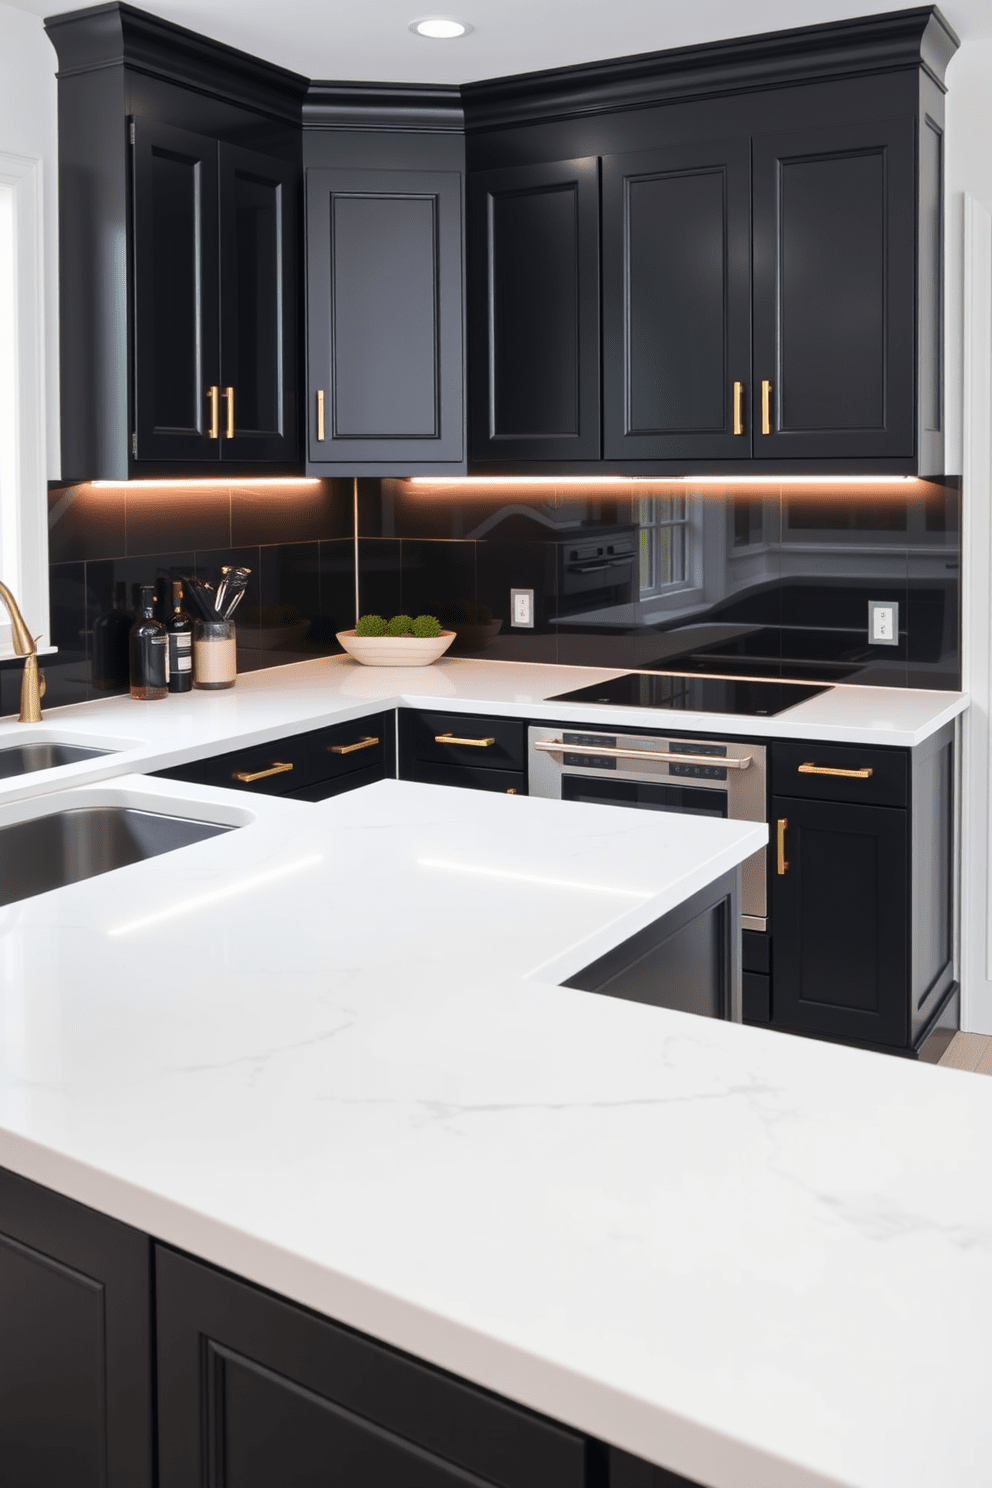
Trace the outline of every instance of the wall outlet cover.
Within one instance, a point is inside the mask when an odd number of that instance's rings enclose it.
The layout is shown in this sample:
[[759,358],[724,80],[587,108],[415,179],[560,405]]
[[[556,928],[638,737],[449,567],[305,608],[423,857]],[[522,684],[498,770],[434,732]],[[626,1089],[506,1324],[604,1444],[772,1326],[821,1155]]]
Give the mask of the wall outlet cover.
[[511,600],[510,605],[511,627],[524,628],[534,628],[534,589],[525,589],[511,588],[510,594]]
[[868,635],[869,643],[875,645],[899,646],[898,603],[893,601],[868,601],[869,616]]

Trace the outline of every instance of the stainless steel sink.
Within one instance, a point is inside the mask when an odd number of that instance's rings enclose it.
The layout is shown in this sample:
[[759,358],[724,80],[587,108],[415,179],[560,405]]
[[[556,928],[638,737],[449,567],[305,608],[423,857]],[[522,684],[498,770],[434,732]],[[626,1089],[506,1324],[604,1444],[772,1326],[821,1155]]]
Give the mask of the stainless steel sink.
[[0,907],[208,839],[235,828],[230,826],[155,813],[128,806],[96,806],[57,811],[0,828]]
[[72,745],[54,742],[32,742],[0,749],[0,779],[15,777],[23,773],[54,768],[114,752],[110,750]]

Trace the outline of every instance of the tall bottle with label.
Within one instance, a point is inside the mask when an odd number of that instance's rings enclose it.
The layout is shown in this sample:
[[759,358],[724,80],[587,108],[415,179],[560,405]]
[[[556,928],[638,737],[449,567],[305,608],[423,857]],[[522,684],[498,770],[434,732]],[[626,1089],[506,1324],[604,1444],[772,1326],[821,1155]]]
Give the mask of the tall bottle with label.
[[169,669],[168,691],[172,693],[181,693],[191,691],[193,686],[193,625],[188,614],[183,610],[182,603],[183,593],[181,580],[172,583],[172,613],[165,625],[168,637]]
[[169,678],[169,642],[165,627],[154,618],[154,588],[150,585],[141,585],[139,615],[130,632],[129,641],[130,676],[130,696],[139,700],[156,700],[167,697]]

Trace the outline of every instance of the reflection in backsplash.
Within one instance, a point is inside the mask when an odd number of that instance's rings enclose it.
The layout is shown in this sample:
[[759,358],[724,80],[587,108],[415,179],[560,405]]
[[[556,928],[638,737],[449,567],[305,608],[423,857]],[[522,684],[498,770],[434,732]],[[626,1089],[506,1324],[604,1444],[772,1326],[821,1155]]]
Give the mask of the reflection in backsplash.
[[[581,665],[942,688],[960,687],[960,494],[958,481],[789,485],[616,479],[424,481],[363,479],[357,483],[360,608],[386,614],[431,612],[459,633],[451,654]],[[155,583],[164,599],[170,579],[192,573],[212,580],[223,562],[250,567],[253,575],[238,617],[240,671],[337,652],[336,631],[354,624],[354,508],[352,479],[280,485],[243,481],[119,487],[59,486],[49,492],[51,624],[58,655],[44,660],[49,707],[126,690],[120,645],[134,584]],[[898,645],[870,645],[867,632],[868,600],[898,603]],[[534,591],[534,628],[510,627],[510,588]],[[21,662],[0,663],[0,713],[16,711]]]
[[[360,483],[360,608],[384,611],[430,609],[459,631],[458,651],[492,658],[952,689],[960,686],[960,503],[958,482],[732,483],[680,481],[387,481]],[[898,604],[898,645],[871,645],[867,636],[869,600]],[[526,631],[509,625],[510,588],[535,590],[535,627]]]

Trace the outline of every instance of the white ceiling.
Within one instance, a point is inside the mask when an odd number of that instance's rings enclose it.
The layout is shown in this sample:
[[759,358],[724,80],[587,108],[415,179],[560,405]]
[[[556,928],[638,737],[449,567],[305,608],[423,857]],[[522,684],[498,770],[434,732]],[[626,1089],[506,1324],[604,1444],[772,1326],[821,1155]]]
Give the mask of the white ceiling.
[[[907,0],[757,0],[595,0],[443,0],[436,10],[416,0],[207,0],[142,0],[142,8],[312,78],[455,83],[660,49],[904,8]],[[962,40],[992,39],[992,0],[946,0],[941,9]],[[470,22],[474,32],[456,41],[431,41],[410,33],[409,22],[434,14]],[[41,16],[77,9],[81,0],[7,0],[11,4]]]

